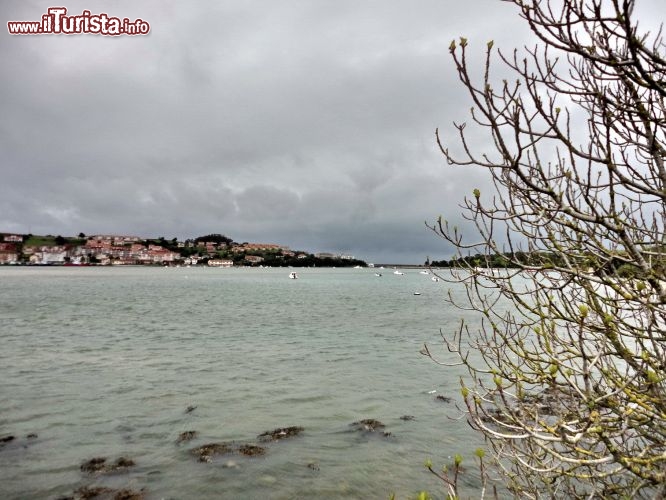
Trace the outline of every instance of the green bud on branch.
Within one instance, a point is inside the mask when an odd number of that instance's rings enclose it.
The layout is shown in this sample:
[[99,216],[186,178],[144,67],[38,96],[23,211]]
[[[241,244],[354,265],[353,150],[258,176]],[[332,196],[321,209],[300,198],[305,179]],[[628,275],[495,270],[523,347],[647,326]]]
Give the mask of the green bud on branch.
[[579,305],[579,310],[581,314],[582,319],[583,318],[587,317],[587,316],[589,312],[589,308],[585,305]]

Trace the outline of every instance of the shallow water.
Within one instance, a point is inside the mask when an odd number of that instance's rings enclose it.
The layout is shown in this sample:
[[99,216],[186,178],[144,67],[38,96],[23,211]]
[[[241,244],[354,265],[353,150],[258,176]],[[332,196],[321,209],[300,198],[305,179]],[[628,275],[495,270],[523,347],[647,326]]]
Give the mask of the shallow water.
[[[114,268],[4,268],[0,268],[0,438],[11,434],[17,438],[0,447],[0,497],[4,499],[59,498],[87,485],[145,490],[147,499],[230,498],[258,499],[325,498],[409,498],[423,488],[443,499],[445,487],[422,467],[427,457],[436,465],[448,464],[457,452],[470,459],[481,441],[457,415],[460,369],[440,367],[418,353],[424,342],[440,345],[439,329],[454,331],[463,313],[443,301],[450,284],[433,282],[413,269],[398,277],[386,269],[379,278],[372,269],[301,269],[298,280],[289,280],[287,269]],[[188,450],[209,442],[257,443],[258,433],[285,426],[302,426],[306,430],[299,436],[267,444],[263,457],[222,456],[201,464]],[[137,466],[111,474],[86,474],[79,468],[84,461],[100,456],[112,459],[129,456]],[[382,420],[391,436],[353,431],[349,424],[367,418]],[[178,435],[193,429],[199,433],[193,441],[177,444]],[[463,479],[473,491],[477,480],[472,470]],[[434,399],[437,394],[454,398],[449,404]],[[402,415],[414,415],[414,420],[401,420]]]

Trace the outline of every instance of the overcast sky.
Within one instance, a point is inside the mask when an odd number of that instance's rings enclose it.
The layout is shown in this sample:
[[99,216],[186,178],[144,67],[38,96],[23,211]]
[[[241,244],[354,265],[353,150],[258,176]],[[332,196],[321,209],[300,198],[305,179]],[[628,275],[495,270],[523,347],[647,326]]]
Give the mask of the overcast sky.
[[0,35],[0,232],[44,234],[124,234],[185,239],[220,232],[238,241],[277,243],[304,250],[343,252],[373,262],[421,263],[426,259],[450,258],[452,250],[423,225],[441,215],[455,221],[462,197],[485,182],[479,170],[448,167],[437,149],[434,134],[437,127],[454,142],[452,122],[468,120],[470,103],[455,76],[448,50],[451,39],[467,36],[473,51],[481,55],[488,39],[506,50],[530,40],[514,6],[495,0],[376,0],[265,0],[60,2],[73,15],[88,9],[93,13],[147,21],[151,28],[147,36],[52,35],[12,36],[7,33],[6,21],[39,20],[53,4],[45,1],[5,0],[0,4],[4,33]]

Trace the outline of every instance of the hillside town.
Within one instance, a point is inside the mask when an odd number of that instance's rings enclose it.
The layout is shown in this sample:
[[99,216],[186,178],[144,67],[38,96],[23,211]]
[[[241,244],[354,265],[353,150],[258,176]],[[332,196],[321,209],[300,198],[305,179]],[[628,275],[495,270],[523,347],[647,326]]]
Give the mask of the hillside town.
[[186,265],[206,265],[212,267],[253,266],[261,265],[282,266],[304,266],[322,264],[329,265],[334,264],[342,266],[366,264],[349,255],[328,253],[310,253],[303,251],[292,251],[287,246],[270,243],[238,243],[223,235],[213,234],[183,241],[162,239],[147,239],[136,236],[118,235],[99,235],[87,236],[81,233],[76,237],[21,235],[23,234],[0,233],[0,264],[9,265],[159,265],[167,266]]

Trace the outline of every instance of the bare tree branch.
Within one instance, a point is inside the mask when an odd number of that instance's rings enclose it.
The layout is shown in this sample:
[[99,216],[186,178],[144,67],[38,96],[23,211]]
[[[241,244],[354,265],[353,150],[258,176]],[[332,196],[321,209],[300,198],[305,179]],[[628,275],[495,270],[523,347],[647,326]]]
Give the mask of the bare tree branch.
[[[470,125],[488,130],[491,149],[483,152],[468,139],[467,123],[453,124],[462,147],[460,158],[451,153],[438,129],[436,142],[450,166],[484,168],[494,183],[492,196],[477,190],[462,202],[463,216],[474,225],[478,240],[470,242],[441,218],[429,227],[459,250],[449,279],[466,287],[465,301],[450,301],[483,317],[482,327],[471,331],[465,323],[450,337],[443,335],[448,356],[465,365],[471,378],[461,386],[470,424],[485,435],[514,493],[527,498],[663,498],[666,494],[666,57],[662,33],[640,33],[634,15],[634,0],[511,0],[540,42],[537,46],[505,55],[487,43],[485,62],[478,79],[473,76],[468,61],[469,44],[464,38],[449,47],[454,67],[473,104]],[[497,60],[517,77],[514,82],[494,80],[493,64]],[[465,255],[474,251],[487,265],[471,265]],[[490,269],[490,262],[501,256],[508,269]],[[432,358],[432,350],[426,346],[422,352]]]

